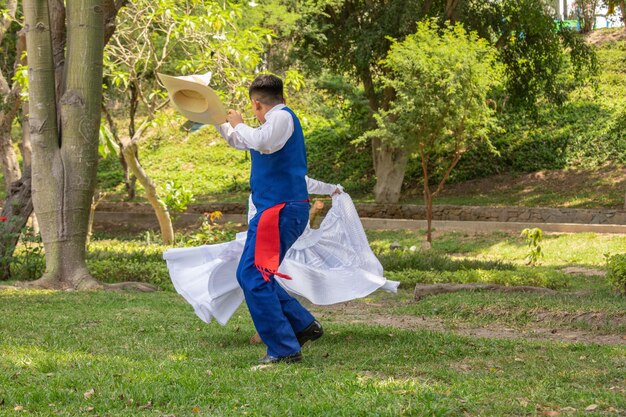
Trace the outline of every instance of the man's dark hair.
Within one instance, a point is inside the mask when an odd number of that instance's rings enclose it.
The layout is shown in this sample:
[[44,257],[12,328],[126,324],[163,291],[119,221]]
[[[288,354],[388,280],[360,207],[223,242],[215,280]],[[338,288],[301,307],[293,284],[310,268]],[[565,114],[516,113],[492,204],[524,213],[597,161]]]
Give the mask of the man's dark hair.
[[283,90],[283,83],[280,78],[270,74],[264,74],[256,77],[249,87],[249,93],[250,97],[255,96],[255,100],[257,100],[264,104],[272,105],[281,103],[284,101]]

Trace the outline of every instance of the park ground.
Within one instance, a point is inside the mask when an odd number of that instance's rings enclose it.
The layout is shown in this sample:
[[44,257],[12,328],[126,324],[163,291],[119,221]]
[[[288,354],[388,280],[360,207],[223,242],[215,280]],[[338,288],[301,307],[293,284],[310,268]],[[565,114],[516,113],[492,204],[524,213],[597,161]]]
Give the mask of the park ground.
[[[432,251],[419,250],[425,233],[408,231],[368,231],[369,242],[384,266],[387,278],[401,281],[398,294],[377,292],[366,298],[332,306],[310,306],[325,327],[326,336],[303,349],[304,361],[296,365],[256,366],[256,360],[264,354],[263,346],[249,343],[255,329],[244,305],[226,326],[200,321],[186,302],[173,290],[162,255],[166,248],[152,232],[133,235],[114,231],[95,233],[89,246],[87,263],[91,273],[102,282],[145,281],[160,287],[155,293],[0,290],[0,416],[335,416],[626,416],[626,298],[615,291],[606,278],[607,256],[624,253],[626,236],[595,234],[546,234],[541,244],[544,255],[536,265],[527,265],[528,246],[525,238],[507,233],[467,234],[435,231]],[[501,138],[501,156],[475,154],[434,203],[445,204],[622,209],[626,184],[623,156],[623,58],[626,53],[624,31],[606,31],[597,39],[604,68],[596,90],[577,90],[563,107],[539,109],[538,127],[521,116],[510,120],[516,128]],[[226,147],[210,128],[187,134],[179,129],[184,121],[173,118],[147,135],[140,145],[141,163],[155,182],[191,188],[197,202],[246,201],[249,158]],[[363,149],[352,148],[337,126],[314,130],[317,121],[310,117],[312,176],[330,182],[341,182],[358,201],[371,201],[371,169],[362,169],[368,157]],[[530,286],[546,289],[543,293],[512,293],[496,291],[462,291],[414,299],[414,286],[439,283],[495,283],[505,287]],[[126,200],[120,165],[115,157],[101,162],[97,178],[106,202]],[[17,279],[34,279],[44,265],[38,242],[28,242],[17,248],[14,274]],[[200,229],[177,235],[177,245],[194,245],[231,239],[237,226],[206,224]],[[411,164],[402,203],[421,204],[419,170]],[[475,174],[469,181],[462,181],[467,172]],[[490,173],[492,167],[508,169]]]
[[[263,347],[248,342],[255,330],[244,305],[226,326],[204,323],[195,316],[191,307],[171,289],[159,257],[164,247],[140,237],[96,236],[90,247],[90,267],[97,272],[116,247],[123,246],[126,258],[116,258],[121,277],[137,267],[131,260],[142,259],[147,271],[161,270],[148,278],[164,289],[155,293],[0,291],[0,315],[11,318],[0,323],[0,415],[123,416],[219,416],[251,415],[364,416],[613,416],[626,415],[626,299],[611,290],[604,275],[604,254],[618,253],[626,246],[626,236],[590,234],[545,235],[543,245],[545,256],[537,266],[525,265],[526,241],[515,235],[498,233],[485,235],[437,233],[431,252],[414,251],[409,248],[424,239],[423,232],[368,232],[373,248],[385,266],[389,278],[402,281],[398,294],[377,292],[366,298],[333,306],[310,306],[325,327],[325,337],[303,348],[304,362],[294,365],[256,366],[254,361],[264,353]],[[549,294],[506,293],[483,291],[440,294],[413,300],[415,283],[487,281],[508,285],[535,285],[557,291]],[[400,249],[389,250],[390,242],[399,242]]]

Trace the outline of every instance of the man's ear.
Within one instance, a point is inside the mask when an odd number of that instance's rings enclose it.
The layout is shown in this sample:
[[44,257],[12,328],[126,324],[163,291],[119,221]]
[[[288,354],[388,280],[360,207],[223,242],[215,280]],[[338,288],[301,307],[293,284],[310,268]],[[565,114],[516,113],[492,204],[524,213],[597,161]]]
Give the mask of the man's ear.
[[260,101],[252,99],[252,106],[255,111],[260,111],[262,107],[262,103]]

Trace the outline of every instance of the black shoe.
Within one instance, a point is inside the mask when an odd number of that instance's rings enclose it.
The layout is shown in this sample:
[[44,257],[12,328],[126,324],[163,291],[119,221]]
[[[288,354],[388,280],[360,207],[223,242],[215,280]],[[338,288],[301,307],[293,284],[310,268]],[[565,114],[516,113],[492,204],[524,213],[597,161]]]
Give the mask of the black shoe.
[[298,362],[302,360],[302,356],[301,352],[297,352],[297,353],[290,355],[282,357],[277,357],[267,354],[262,358],[258,360],[259,364],[271,364],[283,362],[284,363],[291,363]]
[[319,339],[323,334],[323,329],[321,324],[315,319],[309,326],[302,331],[296,334],[297,339],[301,347],[308,341],[313,341]]

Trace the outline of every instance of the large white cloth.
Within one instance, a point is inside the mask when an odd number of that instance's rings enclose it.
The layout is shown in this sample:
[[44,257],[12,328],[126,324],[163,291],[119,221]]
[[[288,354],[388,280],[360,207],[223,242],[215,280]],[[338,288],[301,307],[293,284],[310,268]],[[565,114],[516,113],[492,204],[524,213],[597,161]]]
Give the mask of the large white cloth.
[[[300,295],[317,305],[329,305],[367,296],[379,288],[396,293],[399,282],[384,279],[382,266],[371,250],[354,205],[348,194],[342,193],[332,196],[332,206],[318,229],[307,228],[286,254],[278,271],[292,276],[292,280],[276,278],[278,283],[290,293]],[[236,278],[236,269],[245,243],[246,233],[238,233],[235,240],[226,243],[188,248],[167,249],[164,255],[174,287],[193,307],[199,318],[208,323],[214,318],[224,326],[245,298]]]

